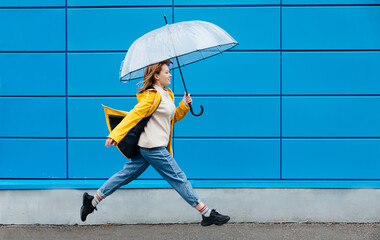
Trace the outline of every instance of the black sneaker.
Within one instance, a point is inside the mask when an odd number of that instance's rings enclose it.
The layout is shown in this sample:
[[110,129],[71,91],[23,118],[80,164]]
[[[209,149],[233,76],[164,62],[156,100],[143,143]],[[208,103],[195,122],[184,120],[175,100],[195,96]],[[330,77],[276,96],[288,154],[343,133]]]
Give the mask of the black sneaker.
[[226,223],[230,220],[230,217],[226,215],[223,215],[219,213],[214,209],[212,209],[209,217],[206,217],[202,215],[202,219],[201,224],[203,226],[209,226],[213,224],[218,225],[222,225]]
[[83,204],[80,210],[80,213],[81,219],[83,222],[87,220],[86,219],[87,215],[93,212],[95,208],[97,211],[97,208],[92,206],[92,201],[94,197],[90,195],[86,192],[83,195]]

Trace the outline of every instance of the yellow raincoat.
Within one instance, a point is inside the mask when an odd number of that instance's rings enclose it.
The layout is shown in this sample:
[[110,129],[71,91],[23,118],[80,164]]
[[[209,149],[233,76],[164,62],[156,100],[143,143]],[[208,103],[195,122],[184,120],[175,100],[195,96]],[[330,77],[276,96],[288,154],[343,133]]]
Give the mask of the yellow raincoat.
[[[133,157],[137,152],[137,145],[140,135],[148,121],[159,105],[161,101],[161,95],[156,89],[150,88],[143,92],[136,94],[138,102],[138,104],[129,112],[122,111],[113,109],[103,105],[105,113],[108,128],[111,133],[107,136],[117,142],[117,147],[122,154],[129,159]],[[171,122],[171,129],[167,149],[170,154],[173,155],[173,151],[171,146],[171,142],[174,123],[184,118],[189,110],[189,109],[182,100],[177,108],[173,119]],[[174,95],[171,89],[167,88],[169,94],[174,103]]]

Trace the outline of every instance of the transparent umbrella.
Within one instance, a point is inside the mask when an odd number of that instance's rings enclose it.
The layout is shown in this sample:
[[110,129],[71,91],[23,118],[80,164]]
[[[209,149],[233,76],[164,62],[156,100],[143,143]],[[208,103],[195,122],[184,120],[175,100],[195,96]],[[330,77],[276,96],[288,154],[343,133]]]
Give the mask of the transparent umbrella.
[[[146,67],[160,62],[166,60],[170,60],[174,63],[168,67],[171,69],[179,68],[180,73],[186,93],[188,93],[181,70],[181,67],[210,57],[216,55],[234,47],[239,43],[228,34],[228,33],[218,26],[212,23],[198,20],[180,22],[172,24],[168,24],[164,14],[166,25],[147,33],[135,41],[128,50],[124,60],[122,61],[120,69],[120,81],[125,82],[136,79],[142,78]],[[191,104],[190,106],[192,114],[199,117],[203,112],[203,106],[200,106],[202,111],[198,114],[194,113]]]

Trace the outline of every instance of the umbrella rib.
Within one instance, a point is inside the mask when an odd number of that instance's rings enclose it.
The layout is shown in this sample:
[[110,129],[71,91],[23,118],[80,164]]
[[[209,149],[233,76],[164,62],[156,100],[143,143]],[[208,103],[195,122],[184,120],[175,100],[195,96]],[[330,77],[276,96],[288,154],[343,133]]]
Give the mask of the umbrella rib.
[[198,50],[196,51],[200,52],[201,56],[202,56],[202,60],[204,60],[205,59],[202,53],[202,51]]
[[[176,59],[177,57],[176,49],[175,49],[173,40],[171,36],[171,31],[169,29],[170,25],[166,25],[167,29],[168,35],[172,43],[173,44],[170,44],[172,47],[174,54],[175,57],[176,55]],[[177,59],[178,61],[178,65],[179,64],[179,60]]]

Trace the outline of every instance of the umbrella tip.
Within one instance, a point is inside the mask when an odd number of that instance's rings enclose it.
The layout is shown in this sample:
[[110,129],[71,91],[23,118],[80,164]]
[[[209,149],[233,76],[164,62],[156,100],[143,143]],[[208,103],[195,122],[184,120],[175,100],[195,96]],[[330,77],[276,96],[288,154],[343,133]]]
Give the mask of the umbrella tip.
[[165,13],[164,15],[164,19],[166,23],[167,24],[168,24]]

